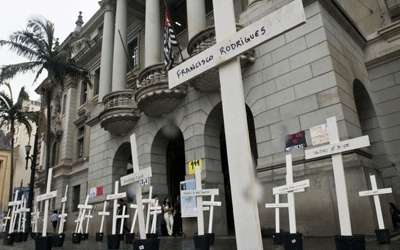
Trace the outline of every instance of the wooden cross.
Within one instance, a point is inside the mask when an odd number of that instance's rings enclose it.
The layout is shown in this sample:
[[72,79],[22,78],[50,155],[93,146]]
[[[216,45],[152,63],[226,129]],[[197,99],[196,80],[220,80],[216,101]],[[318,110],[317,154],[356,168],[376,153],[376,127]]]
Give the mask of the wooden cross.
[[203,200],[203,196],[212,196],[219,195],[219,190],[217,189],[202,189],[201,176],[201,167],[196,167],[195,170],[196,190],[185,190],[181,192],[182,197],[183,196],[196,196],[197,198],[197,219],[198,231],[198,235],[204,235],[204,213]]
[[16,220],[16,212],[19,205],[21,201],[19,199],[18,201],[18,196],[19,192],[17,189],[14,196],[14,200],[8,203],[8,206],[11,207],[11,217],[9,230],[9,234],[12,234],[14,231]]
[[10,221],[11,217],[11,209],[8,209],[7,214],[4,218],[3,216],[3,219],[1,227],[1,232],[6,232],[8,221]]
[[136,135],[132,134],[130,138],[131,144],[132,163],[133,167],[133,174],[128,175],[121,178],[121,185],[124,186],[132,184],[135,186],[136,200],[138,215],[139,231],[140,239],[146,239],[146,231],[144,219],[143,205],[142,196],[142,190],[141,186],[148,184],[148,181],[143,181],[149,179],[152,175],[151,169],[150,167],[142,169],[139,169],[139,163],[137,149]]
[[25,232],[26,230],[26,213],[30,212],[30,209],[26,207],[27,203],[25,196],[26,195],[23,195],[21,200],[22,200],[21,204],[20,204],[19,208],[16,213],[18,214],[18,232]]
[[44,212],[43,218],[43,222],[42,237],[46,237],[47,235],[48,216],[49,210],[49,201],[57,196],[57,190],[53,191],[51,191],[51,185],[53,168],[49,168],[48,172],[48,176],[46,189],[46,193],[38,196],[37,199],[38,202],[43,201],[45,201]]
[[104,201],[103,210],[100,212],[98,212],[98,215],[101,216],[100,230],[98,231],[101,233],[103,233],[104,226],[104,222],[105,216],[109,216],[110,214],[110,212],[106,211],[107,207],[107,201]]
[[362,197],[366,197],[373,196],[376,212],[377,219],[379,228],[381,230],[385,229],[381,205],[379,197],[379,195],[388,194],[392,193],[392,188],[390,188],[378,189],[376,180],[375,175],[370,175],[371,185],[372,190],[364,191],[359,192],[359,196]]
[[120,233],[122,236],[123,232],[123,231],[125,219],[127,219],[130,217],[128,216],[130,215],[126,214],[126,205],[123,205],[122,210],[122,214],[117,216],[117,219],[120,219]]
[[[237,245],[237,249],[263,249],[257,201],[256,197],[246,197],[243,193],[248,192],[248,188],[254,184],[255,177],[248,132],[248,126],[246,116],[246,107],[244,95],[242,74],[239,57],[243,53],[281,34],[302,24],[306,21],[302,0],[295,0],[237,32],[234,0],[213,0],[215,23],[216,44],[192,57],[169,71],[168,76],[169,88],[171,89],[211,69],[218,67],[219,73],[222,105],[229,166],[230,179],[232,191],[233,209]],[[202,217],[199,213],[198,221],[202,221]]]
[[67,200],[68,192],[68,185],[66,185],[65,190],[64,197],[62,197],[61,202],[62,205],[61,214],[59,214],[60,222],[58,233],[58,234],[62,234],[64,230],[64,225],[66,221],[67,213],[65,213],[65,208]]
[[146,223],[146,233],[150,233],[149,229],[150,223],[150,218],[151,208],[155,202],[157,200],[153,199],[152,198],[152,191],[153,187],[151,185],[149,188],[149,195],[147,199],[143,199],[142,202],[143,204],[147,204],[147,208]]
[[273,188],[273,195],[280,194],[287,194],[288,203],[289,217],[289,223],[290,233],[293,234],[297,233],[296,222],[295,205],[295,201],[294,192],[304,192],[306,188],[310,186],[309,180],[307,180],[296,182],[293,181],[293,173],[292,156],[289,152],[286,155],[286,185],[278,187]]
[[117,233],[117,228],[116,230],[117,222],[117,218],[118,220],[117,214],[118,204],[118,200],[126,197],[126,192],[119,193],[119,181],[116,181],[115,184],[114,190],[114,194],[108,195],[107,194],[106,200],[109,201],[113,200],[113,206],[112,225],[112,235],[116,235]]
[[37,233],[38,231],[38,224],[40,216],[40,213],[37,207],[35,207],[34,212],[31,213],[32,219],[32,223],[31,221],[32,227],[32,231],[33,233]]
[[85,233],[88,234],[89,227],[90,221],[91,218],[92,220],[93,216],[94,215],[91,215],[92,210],[90,208],[89,211],[87,215],[85,215],[86,221],[86,226]]
[[25,197],[26,196],[22,195],[21,201],[17,208],[16,213],[18,217],[17,228],[17,232],[23,232],[21,231],[22,223],[22,210],[24,202]]
[[203,206],[208,207],[210,212],[209,216],[208,233],[210,234],[212,233],[213,221],[214,207],[221,207],[222,203],[219,201],[215,201],[215,195],[211,195],[211,197],[210,201],[203,201]]
[[87,195],[85,199],[85,203],[83,204],[79,204],[78,206],[79,212],[77,220],[74,222],[77,222],[76,229],[76,233],[83,233],[83,226],[84,220],[86,217],[86,211],[89,210],[93,209],[93,205],[88,205],[89,197],[89,195]]
[[341,141],[340,140],[336,117],[327,118],[327,128],[329,140],[329,144],[305,150],[305,159],[312,159],[327,156],[331,156],[332,160],[333,169],[337,202],[340,226],[342,236],[352,236],[351,222],[348,201],[347,189],[343,164],[342,153],[361,148],[370,146],[369,136],[364,136],[352,139]]
[[138,214],[138,210],[137,212],[138,207],[137,204],[130,204],[130,208],[135,210],[134,215],[132,221],[130,232],[132,235],[134,232],[134,228],[137,220]]
[[288,208],[288,203],[280,203],[279,194],[275,194],[275,203],[269,203],[265,204],[265,207],[268,208],[275,208],[275,231],[276,233],[280,233],[280,208]]
[[157,218],[158,214],[160,214],[162,213],[162,209],[160,205],[159,207],[159,202],[157,199],[154,204],[155,205],[151,207],[151,213],[150,213],[153,217],[151,229],[150,233],[155,234],[156,234],[156,230]]

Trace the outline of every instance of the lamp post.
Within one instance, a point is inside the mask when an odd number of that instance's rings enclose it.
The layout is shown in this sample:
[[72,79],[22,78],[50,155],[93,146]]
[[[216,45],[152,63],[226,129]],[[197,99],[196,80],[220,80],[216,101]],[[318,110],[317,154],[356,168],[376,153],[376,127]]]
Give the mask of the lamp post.
[[[34,187],[35,177],[36,167],[37,151],[38,135],[38,131],[36,131],[33,148],[33,153],[30,157],[30,151],[32,147],[33,146],[27,145],[25,147],[26,155],[25,160],[26,158],[26,169],[28,168],[28,164],[29,158],[31,161],[31,171],[29,188],[30,188],[29,196],[28,201],[28,206],[31,210],[32,211],[33,207]],[[31,215],[29,212],[27,215],[27,220],[28,224],[27,226],[28,232],[31,232]]]

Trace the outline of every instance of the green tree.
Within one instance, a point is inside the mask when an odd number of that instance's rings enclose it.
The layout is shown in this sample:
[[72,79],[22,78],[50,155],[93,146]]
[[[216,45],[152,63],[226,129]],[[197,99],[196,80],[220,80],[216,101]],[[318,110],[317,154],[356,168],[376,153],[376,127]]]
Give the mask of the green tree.
[[14,147],[15,125],[23,125],[28,133],[28,136],[30,136],[32,132],[32,123],[37,123],[38,117],[38,112],[25,111],[23,105],[23,101],[29,101],[29,97],[27,93],[24,88],[21,88],[17,99],[15,103],[14,102],[10,85],[6,83],[3,84],[7,87],[9,93],[4,92],[0,92],[0,127],[3,128],[8,126],[10,130],[11,138],[11,159],[10,182],[9,199],[12,199],[13,188],[14,166]]
[[[25,29],[11,34],[8,40],[0,40],[0,46],[7,46],[18,55],[27,59],[27,61],[21,63],[6,65],[1,68],[0,78],[0,82],[12,78],[18,74],[23,73],[32,72],[36,74],[34,80],[35,83],[40,75],[47,70],[47,79],[45,84],[42,84],[42,94],[44,97],[46,108],[46,144],[50,146],[51,122],[51,99],[54,91],[59,85],[63,90],[64,84],[64,79],[68,76],[74,79],[81,80],[90,85],[89,77],[89,73],[75,62],[72,57],[72,47],[68,46],[59,46],[55,34],[54,24],[48,20],[40,18],[34,18],[29,20]],[[50,166],[50,147],[46,146],[46,171]]]

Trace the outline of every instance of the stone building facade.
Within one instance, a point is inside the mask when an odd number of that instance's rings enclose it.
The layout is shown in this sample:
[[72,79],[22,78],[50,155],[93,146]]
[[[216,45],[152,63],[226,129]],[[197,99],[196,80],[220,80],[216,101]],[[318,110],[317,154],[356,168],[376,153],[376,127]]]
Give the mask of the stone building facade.
[[[162,62],[163,1],[155,0],[103,0],[97,13],[84,24],[80,15],[75,31],[60,46],[72,46],[76,49],[75,59],[92,73],[93,83],[91,87],[69,78],[63,91],[54,91],[53,143],[41,147],[52,146],[52,165],[54,169],[54,184],[59,196],[53,207],[58,208],[64,185],[70,186],[68,201],[68,231],[73,230],[72,223],[77,214],[76,205],[84,200],[86,194],[92,193],[91,202],[100,206],[106,195],[113,191],[113,182],[132,171],[129,135],[136,132],[140,167],[151,166],[153,171],[152,184],[157,195],[162,198],[169,196],[175,199],[179,192],[179,182],[186,178],[185,163],[197,159],[205,159],[205,187],[210,188],[219,187],[223,205],[215,214],[215,232],[221,235],[232,234],[234,230],[232,206],[218,75],[217,71],[210,71],[188,83],[172,90],[168,89],[167,73]],[[368,174],[374,173],[378,176],[380,186],[393,186],[394,194],[383,199],[385,218],[389,226],[388,201],[400,203],[399,165],[400,141],[400,86],[399,31],[396,10],[400,3],[387,0],[365,1],[372,4],[371,24],[365,25],[363,9],[339,0],[304,0],[307,23],[277,37],[241,56],[247,115],[252,154],[257,177],[264,191],[259,206],[261,224],[263,228],[274,227],[273,211],[266,210],[262,204],[273,201],[272,187],[283,184],[285,176],[284,159],[285,136],[324,123],[327,117],[337,116],[341,139],[351,138],[366,134],[370,135],[372,143],[370,148],[349,153],[344,156],[353,229],[354,233],[371,234],[376,227],[373,202],[358,197],[358,191],[369,189]],[[294,156],[294,178],[310,179],[312,185],[308,191],[296,196],[298,229],[307,236],[338,235],[339,229],[332,169],[330,158],[307,162],[301,152]],[[184,59],[194,55],[215,44],[215,32],[213,26],[212,0],[170,0],[169,4],[176,27]],[[284,0],[268,0],[250,1],[234,0],[238,25],[246,26],[290,1]],[[185,220],[183,227],[185,234],[190,236],[196,228],[194,220]],[[90,231],[97,232],[99,219],[95,219]],[[283,228],[287,228],[287,214],[283,212]],[[178,52],[176,62],[181,60]]]

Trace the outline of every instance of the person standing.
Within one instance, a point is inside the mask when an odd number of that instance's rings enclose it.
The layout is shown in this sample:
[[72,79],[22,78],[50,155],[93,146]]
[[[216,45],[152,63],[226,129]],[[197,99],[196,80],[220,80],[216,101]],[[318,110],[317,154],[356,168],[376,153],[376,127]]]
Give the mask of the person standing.
[[56,233],[57,226],[59,218],[58,211],[56,210],[55,209],[50,217],[50,220],[52,224],[53,228],[53,232]]
[[171,203],[167,197],[164,201],[163,205],[164,219],[166,226],[169,237],[173,235],[173,230],[174,220],[173,211],[174,211],[172,206]]

